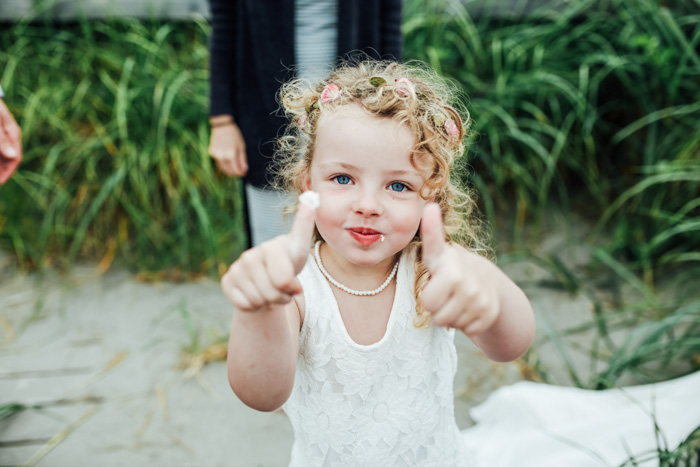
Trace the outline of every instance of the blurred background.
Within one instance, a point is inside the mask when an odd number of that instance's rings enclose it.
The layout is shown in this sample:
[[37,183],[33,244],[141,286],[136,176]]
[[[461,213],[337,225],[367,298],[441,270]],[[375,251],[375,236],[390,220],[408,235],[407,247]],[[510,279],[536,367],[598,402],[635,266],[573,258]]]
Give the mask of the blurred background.
[[[498,264],[540,294],[586,301],[587,307],[561,308],[553,326],[541,321],[537,342],[518,366],[522,378],[594,389],[665,380],[700,369],[700,0],[609,0],[509,1],[405,0],[404,13],[405,59],[423,60],[463,88],[474,124],[463,168],[463,181],[477,190],[481,210],[489,225]],[[86,266],[96,275],[125,271],[138,281],[173,284],[216,280],[244,248],[239,181],[218,173],[208,154],[208,8],[205,1],[138,2],[0,0],[0,79],[6,103],[23,129],[24,161],[15,175],[0,190],[0,279],[8,285],[19,275],[37,281],[67,277]],[[5,330],[0,351],[11,347],[27,324],[0,295]],[[180,347],[195,356],[212,349],[190,333],[189,344]],[[31,303],[34,320],[45,301],[34,287]],[[8,416],[27,408],[19,399],[2,408]],[[561,371],[554,372],[545,355],[555,354]],[[189,330],[196,318],[179,310]],[[1,288],[9,298],[15,289]]]

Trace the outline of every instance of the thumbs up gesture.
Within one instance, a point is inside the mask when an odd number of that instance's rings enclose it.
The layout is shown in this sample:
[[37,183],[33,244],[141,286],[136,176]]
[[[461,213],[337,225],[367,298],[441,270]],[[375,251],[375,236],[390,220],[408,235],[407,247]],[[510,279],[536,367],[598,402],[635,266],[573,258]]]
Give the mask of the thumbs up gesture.
[[422,293],[421,299],[426,310],[431,313],[433,324],[459,329],[471,337],[483,333],[495,322],[499,314],[498,276],[495,272],[495,265],[486,259],[458,245],[446,243],[440,208],[436,203],[429,203],[424,209],[420,229],[422,240],[422,260],[431,275]]
[[290,233],[279,236],[245,252],[232,265],[221,280],[221,286],[224,293],[238,310],[250,312],[268,310],[275,306],[282,305],[290,302],[293,296],[302,292],[302,288],[296,276],[300,273],[306,263],[310,250],[315,224],[315,208],[305,203],[300,203]]

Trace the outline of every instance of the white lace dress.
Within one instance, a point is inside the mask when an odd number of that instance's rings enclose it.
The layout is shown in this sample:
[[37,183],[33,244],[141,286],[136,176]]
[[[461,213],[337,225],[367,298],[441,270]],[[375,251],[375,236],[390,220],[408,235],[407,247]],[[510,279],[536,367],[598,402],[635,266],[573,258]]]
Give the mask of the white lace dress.
[[399,467],[432,466],[446,467],[471,465],[470,458],[454,418],[453,381],[457,366],[454,331],[432,326],[420,329],[414,328],[415,304],[412,291],[414,270],[413,254],[404,254],[400,261],[395,297],[385,336],[378,342],[368,346],[356,344],[347,333],[330,286],[311,257],[299,277],[304,289],[306,312],[300,335],[300,346],[293,392],[283,407],[292,423],[295,435],[290,467],[335,466],[339,467],[366,466]]

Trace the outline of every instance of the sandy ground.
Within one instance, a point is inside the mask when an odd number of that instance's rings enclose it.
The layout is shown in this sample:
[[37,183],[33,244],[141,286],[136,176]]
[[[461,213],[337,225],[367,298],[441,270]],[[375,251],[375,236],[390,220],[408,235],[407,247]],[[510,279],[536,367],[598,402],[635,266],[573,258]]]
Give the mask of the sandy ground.
[[[180,367],[184,348],[199,352],[226,337],[233,309],[220,292],[218,283],[209,280],[185,284],[141,284],[124,269],[114,268],[102,276],[89,266],[76,267],[67,278],[45,278],[15,273],[6,256],[0,258],[0,405],[18,403],[31,407],[0,423],[0,466],[31,465],[58,467],[95,466],[168,466],[251,466],[286,467],[293,439],[292,429],[284,414],[258,412],[244,406],[228,388],[224,361],[215,361],[194,372]],[[461,362],[455,382],[456,419],[461,428],[472,426],[469,409],[486,398],[493,389],[522,379],[519,363],[493,364],[480,355],[468,339],[458,333],[456,341]],[[549,329],[591,319],[591,304],[584,298],[537,285],[547,274],[530,264],[515,264],[505,270],[524,287],[536,310],[539,336],[547,335]],[[565,385],[567,380],[561,359],[548,343],[537,347],[537,358]]]

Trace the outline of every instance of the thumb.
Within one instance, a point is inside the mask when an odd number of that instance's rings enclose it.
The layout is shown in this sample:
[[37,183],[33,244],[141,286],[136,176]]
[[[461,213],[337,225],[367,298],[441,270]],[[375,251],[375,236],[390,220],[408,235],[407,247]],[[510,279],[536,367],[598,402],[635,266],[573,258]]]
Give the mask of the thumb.
[[435,269],[437,260],[442,254],[446,245],[440,206],[435,203],[428,203],[424,208],[420,229],[422,245],[422,261],[432,273]]
[[314,192],[308,191],[299,196],[299,206],[295,214],[294,222],[291,229],[290,233],[292,248],[291,254],[296,273],[300,272],[305,263],[311,248],[311,242],[313,237],[315,225],[315,213],[318,202],[318,195]]

